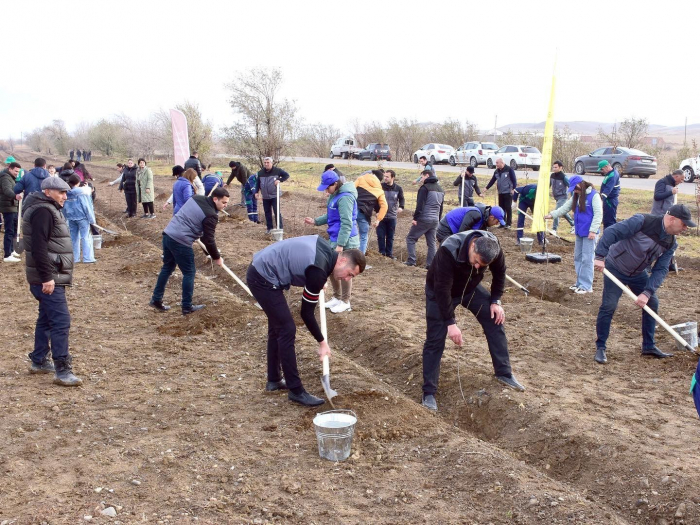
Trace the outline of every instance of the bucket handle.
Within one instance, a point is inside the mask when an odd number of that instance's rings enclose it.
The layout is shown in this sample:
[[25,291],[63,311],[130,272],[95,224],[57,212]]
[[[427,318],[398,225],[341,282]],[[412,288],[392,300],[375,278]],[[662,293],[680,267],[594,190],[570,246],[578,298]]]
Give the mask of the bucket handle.
[[349,409],[334,409],[336,410],[332,410],[319,413],[316,415],[322,415],[334,413],[345,414],[349,414],[358,419],[356,413],[353,411]]

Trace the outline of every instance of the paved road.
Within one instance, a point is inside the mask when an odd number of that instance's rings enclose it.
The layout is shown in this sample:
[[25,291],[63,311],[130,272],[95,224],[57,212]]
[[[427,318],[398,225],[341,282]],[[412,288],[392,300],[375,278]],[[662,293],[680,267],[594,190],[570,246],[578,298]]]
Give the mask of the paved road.
[[[350,160],[335,159],[332,161],[327,158],[287,157],[284,161],[306,162],[310,163],[327,164],[332,162],[342,171],[344,166],[360,166],[370,168],[377,167],[378,163],[370,161]],[[635,177],[622,177],[621,182],[622,189],[624,188],[653,191],[657,179],[642,179]],[[411,162],[382,162],[382,167],[387,168],[414,169],[418,172],[417,165]],[[459,173],[463,168],[458,166],[451,166],[447,164],[440,164],[435,166],[437,172]],[[680,188],[680,193],[691,195],[695,195],[695,184],[683,183]],[[599,187],[603,177],[596,175],[587,175],[583,178]],[[494,172],[484,167],[480,167],[476,169],[476,174],[487,177]],[[516,176],[525,178],[525,171],[517,171]],[[531,172],[529,174],[530,178],[537,178],[538,172]]]

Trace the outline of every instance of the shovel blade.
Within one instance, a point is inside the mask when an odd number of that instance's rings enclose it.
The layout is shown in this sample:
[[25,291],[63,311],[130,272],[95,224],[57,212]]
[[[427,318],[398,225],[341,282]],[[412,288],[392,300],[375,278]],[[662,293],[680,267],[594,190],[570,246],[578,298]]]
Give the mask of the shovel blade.
[[330,375],[322,375],[321,381],[326,397],[330,401],[338,395],[336,391],[331,388],[330,383]]
[[13,248],[16,253],[20,254],[24,252],[23,241],[19,238],[15,238],[14,241],[14,246]]

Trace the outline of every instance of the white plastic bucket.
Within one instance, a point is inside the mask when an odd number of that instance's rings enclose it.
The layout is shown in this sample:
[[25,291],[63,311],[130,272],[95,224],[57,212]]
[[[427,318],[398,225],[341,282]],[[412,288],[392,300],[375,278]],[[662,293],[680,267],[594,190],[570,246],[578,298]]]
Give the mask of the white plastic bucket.
[[102,236],[100,235],[93,235],[93,246],[95,250],[97,250],[101,249],[102,243]]
[[283,240],[283,229],[273,229],[269,231],[271,236],[274,241],[279,241]]
[[[698,326],[697,322],[687,322],[681,324],[670,326],[693,348],[698,348]],[[678,350],[683,350],[686,348],[680,345],[680,343],[674,339]]]
[[320,457],[332,461],[343,461],[349,457],[357,418],[356,414],[350,410],[332,410],[317,414],[313,421],[317,438]]
[[531,253],[534,241],[534,240],[535,239],[526,237],[522,237],[520,240],[520,248],[521,252],[526,253]]

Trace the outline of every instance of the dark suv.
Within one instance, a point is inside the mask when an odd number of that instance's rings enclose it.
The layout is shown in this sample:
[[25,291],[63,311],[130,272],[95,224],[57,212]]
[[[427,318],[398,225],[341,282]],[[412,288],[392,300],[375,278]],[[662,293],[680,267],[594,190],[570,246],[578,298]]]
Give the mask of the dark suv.
[[386,159],[387,161],[391,161],[391,153],[390,148],[388,144],[370,143],[367,147],[359,152],[355,155],[357,159],[362,160],[368,160],[375,161],[381,159]]

